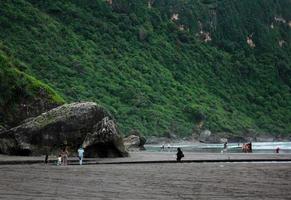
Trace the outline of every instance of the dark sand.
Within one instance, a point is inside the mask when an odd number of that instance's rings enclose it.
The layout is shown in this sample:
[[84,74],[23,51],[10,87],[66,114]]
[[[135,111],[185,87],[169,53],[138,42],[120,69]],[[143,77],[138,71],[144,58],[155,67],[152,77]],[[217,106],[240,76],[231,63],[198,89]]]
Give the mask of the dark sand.
[[[68,166],[58,166],[38,164],[28,165],[0,165],[0,199],[291,199],[291,163],[265,163],[167,163],[145,164],[110,164],[87,165],[81,166],[74,165]],[[145,157],[155,158],[157,155],[163,157],[161,154],[146,154]],[[133,154],[133,157],[139,155],[143,154]]]

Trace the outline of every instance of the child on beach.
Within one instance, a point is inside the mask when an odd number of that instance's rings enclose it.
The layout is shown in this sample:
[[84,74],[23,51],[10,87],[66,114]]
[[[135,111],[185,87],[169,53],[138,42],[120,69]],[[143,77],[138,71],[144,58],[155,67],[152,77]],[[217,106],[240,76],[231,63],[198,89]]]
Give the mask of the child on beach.
[[62,157],[60,153],[57,159],[57,164],[58,166],[62,164]]

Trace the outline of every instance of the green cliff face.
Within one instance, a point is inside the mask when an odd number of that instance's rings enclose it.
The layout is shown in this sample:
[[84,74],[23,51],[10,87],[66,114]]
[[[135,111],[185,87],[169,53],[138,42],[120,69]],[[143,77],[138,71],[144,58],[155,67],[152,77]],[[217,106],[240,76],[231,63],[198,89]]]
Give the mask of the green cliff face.
[[15,1],[0,1],[0,40],[13,56],[28,67],[17,67],[21,70],[52,86],[68,101],[86,100],[95,101],[109,109],[116,118],[123,133],[127,134],[131,129],[137,129],[146,135],[162,135],[169,132],[183,136],[191,134],[193,127],[201,125],[215,132],[229,132],[233,134],[241,134],[248,129],[275,134],[291,134],[291,96],[290,91],[291,81],[291,4],[289,0],[128,0],[72,0],[68,1],[54,0],[13,0]]
[[44,84],[39,81],[16,68],[19,64],[9,57],[0,49],[0,126],[6,126],[8,127],[16,125],[27,118],[36,116],[43,112],[44,112],[59,105],[64,103],[64,100],[59,96],[48,86]]

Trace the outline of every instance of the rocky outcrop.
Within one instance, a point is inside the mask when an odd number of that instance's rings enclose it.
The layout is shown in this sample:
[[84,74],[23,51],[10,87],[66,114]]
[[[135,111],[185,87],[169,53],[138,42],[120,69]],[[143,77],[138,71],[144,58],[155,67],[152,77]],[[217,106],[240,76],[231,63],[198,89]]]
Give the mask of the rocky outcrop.
[[220,137],[218,135],[214,134],[212,134],[210,130],[204,130],[200,132],[199,138],[198,140],[203,143],[220,143],[222,142]]
[[123,142],[123,138],[118,134],[118,131],[116,125],[114,121],[108,117],[105,117],[100,121],[93,127],[93,131],[88,133],[85,138],[83,142],[82,146],[85,150],[85,155],[88,157],[116,157],[116,156],[120,157],[127,156],[128,154],[126,150]]
[[133,150],[145,150],[144,145],[146,143],[146,139],[143,136],[131,135],[123,139],[124,142],[124,146],[125,145],[127,149],[131,150],[135,149]]
[[36,155],[50,152],[55,152],[65,145],[71,152],[75,152],[79,146],[83,145],[88,156],[110,157],[115,156],[124,156],[127,154],[122,143],[122,139],[117,130],[116,126],[109,113],[93,102],[87,102],[83,103],[75,103],[63,105],[30,119],[18,126],[0,134],[0,153],[23,155]]

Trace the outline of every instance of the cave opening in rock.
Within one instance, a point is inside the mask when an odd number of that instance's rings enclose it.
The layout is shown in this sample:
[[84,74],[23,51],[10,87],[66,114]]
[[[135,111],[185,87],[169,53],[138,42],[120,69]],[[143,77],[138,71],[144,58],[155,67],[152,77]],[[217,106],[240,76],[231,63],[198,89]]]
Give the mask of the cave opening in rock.
[[107,142],[109,143],[98,143],[88,147],[85,150],[85,157],[94,157],[105,158],[110,157],[108,158],[115,157],[122,157],[122,155],[121,153],[116,147],[113,143]]

